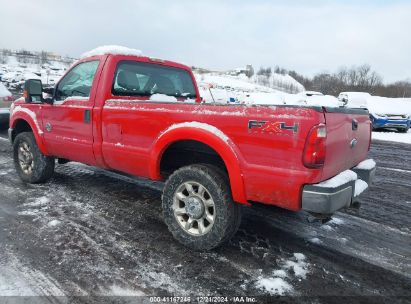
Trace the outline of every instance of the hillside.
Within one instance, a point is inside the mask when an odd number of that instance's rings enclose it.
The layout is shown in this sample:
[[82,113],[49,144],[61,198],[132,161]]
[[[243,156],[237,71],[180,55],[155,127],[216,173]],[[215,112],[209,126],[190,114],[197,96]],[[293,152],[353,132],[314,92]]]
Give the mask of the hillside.
[[0,51],[0,80],[12,91],[17,92],[21,91],[23,84],[26,79],[41,79],[45,85],[54,85],[60,78],[74,61],[75,59],[48,52],[33,52],[24,50],[16,51],[4,49]]

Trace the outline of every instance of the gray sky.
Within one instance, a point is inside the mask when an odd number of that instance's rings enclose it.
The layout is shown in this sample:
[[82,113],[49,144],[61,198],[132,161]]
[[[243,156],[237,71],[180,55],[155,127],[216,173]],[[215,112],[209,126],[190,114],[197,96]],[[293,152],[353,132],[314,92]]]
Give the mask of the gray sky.
[[310,76],[317,72],[332,71],[343,65],[349,66],[368,63],[383,76],[385,81],[411,79],[411,1],[358,0],[324,1],[319,0],[307,1],[258,1],[177,0],[173,1],[157,0],[143,1],[133,0],[84,0],[80,1],[52,0],[0,0],[0,48],[54,51],[61,54],[77,57],[82,53],[99,45],[118,44],[142,50],[144,54],[182,62],[191,65],[206,67],[220,70],[234,68],[250,63],[255,67],[279,65]]

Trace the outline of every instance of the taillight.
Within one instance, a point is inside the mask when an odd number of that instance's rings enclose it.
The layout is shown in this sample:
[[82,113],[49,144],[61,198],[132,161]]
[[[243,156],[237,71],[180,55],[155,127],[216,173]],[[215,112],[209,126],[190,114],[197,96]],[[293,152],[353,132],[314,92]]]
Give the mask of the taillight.
[[326,128],[325,124],[320,124],[313,127],[310,131],[306,140],[303,156],[303,163],[305,167],[312,168],[318,168],[323,166],[325,161],[326,151]]

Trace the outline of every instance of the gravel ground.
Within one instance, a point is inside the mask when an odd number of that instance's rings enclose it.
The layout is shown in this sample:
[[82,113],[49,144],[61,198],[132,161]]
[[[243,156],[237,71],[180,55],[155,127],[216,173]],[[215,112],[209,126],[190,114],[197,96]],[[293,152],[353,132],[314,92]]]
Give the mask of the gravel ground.
[[287,296],[276,299],[286,302],[323,303],[340,302],[342,296],[345,302],[380,303],[410,302],[411,294],[411,146],[374,141],[370,154],[377,162],[378,168],[374,185],[363,196],[361,208],[357,211],[339,212],[328,224],[308,223],[305,213],[294,213],[273,207],[257,206],[244,208],[243,220],[239,231],[229,244],[212,252],[202,253],[190,251],[174,241],[162,220],[160,199],[162,184],[120,176],[113,173],[75,163],[57,166],[55,176],[45,185],[24,185],[16,175],[12,162],[9,143],[0,136],[0,253],[0,296],[48,296],[40,299],[53,303],[68,302],[100,303],[109,298],[120,303],[138,299],[142,295],[171,296],[189,296],[197,302],[196,296],[228,296],[255,296],[259,302],[268,302],[281,295]]

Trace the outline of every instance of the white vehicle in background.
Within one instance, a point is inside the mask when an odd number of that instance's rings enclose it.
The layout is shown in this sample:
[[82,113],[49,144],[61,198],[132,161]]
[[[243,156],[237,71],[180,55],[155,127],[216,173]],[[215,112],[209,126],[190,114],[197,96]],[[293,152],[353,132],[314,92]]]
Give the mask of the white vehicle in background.
[[324,96],[324,94],[320,92],[314,91],[302,91],[304,92],[299,93],[308,97],[315,96]]
[[[406,101],[399,98],[389,98],[374,96],[365,92],[343,92],[339,94],[338,99],[345,104],[346,107],[357,108],[367,108],[369,111],[370,119],[372,123],[373,130],[395,129],[399,132],[406,133],[410,129],[411,123],[410,115],[411,109],[411,103]],[[410,105],[406,104],[410,103]]]
[[314,106],[319,105],[327,107],[339,107],[343,105],[335,96],[328,95],[324,95],[323,93],[315,91],[304,91],[297,94],[297,96],[299,96],[304,100],[305,104]]
[[338,97],[338,100],[343,103],[346,107],[353,108],[367,108],[367,101],[371,96],[372,95],[366,92],[341,92]]
[[10,107],[14,99],[12,95],[4,85],[1,81],[0,84],[0,128],[4,127],[8,124],[9,120],[10,112]]

